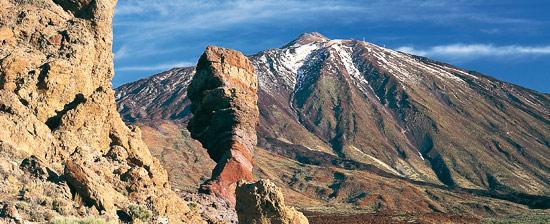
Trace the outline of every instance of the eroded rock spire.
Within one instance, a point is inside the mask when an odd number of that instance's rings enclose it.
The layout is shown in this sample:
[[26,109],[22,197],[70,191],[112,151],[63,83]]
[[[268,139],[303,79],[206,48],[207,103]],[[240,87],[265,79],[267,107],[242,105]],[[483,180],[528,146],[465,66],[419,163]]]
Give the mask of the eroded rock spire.
[[237,51],[212,46],[208,46],[198,63],[196,73],[188,89],[188,96],[191,102],[191,109],[193,116],[189,123],[188,128],[192,137],[200,141],[211,157],[217,164],[212,173],[212,178],[201,186],[201,191],[218,195],[235,205],[235,190],[238,180],[253,180],[252,171],[253,164],[252,159],[253,150],[257,142],[256,129],[259,119],[259,111],[257,105],[258,98],[257,93],[258,84],[252,64],[243,54]]

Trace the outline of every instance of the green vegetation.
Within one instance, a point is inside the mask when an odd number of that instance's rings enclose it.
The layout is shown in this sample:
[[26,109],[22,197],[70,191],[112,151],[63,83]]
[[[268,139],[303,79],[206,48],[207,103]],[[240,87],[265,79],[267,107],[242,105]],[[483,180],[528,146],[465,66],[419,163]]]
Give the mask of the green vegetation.
[[188,207],[192,210],[194,211],[197,210],[198,205],[196,203],[192,202],[190,202],[189,204],[188,202]]
[[526,216],[510,217],[499,219],[486,219],[481,222],[484,224],[545,224],[550,223],[550,215],[533,215],[529,216]]
[[134,222],[135,221],[141,221],[145,223],[147,223],[152,216],[152,212],[150,211],[146,208],[142,206],[134,204],[132,204],[128,206],[128,213]]
[[70,217],[60,217],[62,218],[57,218],[50,222],[50,224],[114,224],[114,222],[108,222],[103,219],[102,219],[91,217],[83,219],[76,218]]

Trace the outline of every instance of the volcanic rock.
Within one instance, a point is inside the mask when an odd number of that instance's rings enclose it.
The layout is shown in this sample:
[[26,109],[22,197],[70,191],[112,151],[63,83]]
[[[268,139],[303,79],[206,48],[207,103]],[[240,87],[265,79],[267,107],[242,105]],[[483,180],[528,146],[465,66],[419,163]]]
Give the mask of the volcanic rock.
[[35,156],[34,155],[26,159],[24,159],[20,165],[20,169],[27,172],[32,176],[42,179],[46,180],[47,179],[51,179],[58,178],[58,177],[57,173],[48,167],[45,163]]
[[201,191],[216,194],[228,200],[233,204],[235,203],[234,192],[238,180],[253,180],[252,171],[253,164],[252,159],[253,150],[257,142],[256,129],[259,119],[257,87],[258,87],[254,69],[249,60],[241,52],[212,46],[208,46],[198,63],[196,73],[189,86],[187,94],[191,102],[191,110],[193,116],[188,125],[191,137],[200,141],[207,150],[209,155],[217,164],[212,173],[211,179],[201,186]]
[[[550,95],[498,80],[488,76],[451,65],[389,49],[367,42],[355,40],[332,40],[315,33],[306,34],[280,48],[265,50],[249,57],[256,69],[259,85],[260,124],[258,128],[258,144],[254,154],[256,177],[268,178],[284,189],[287,202],[300,207],[330,207],[327,211],[333,212],[335,207],[343,209],[359,208],[371,212],[431,213],[436,212],[492,217],[496,214],[516,215],[538,212],[530,208],[548,208],[549,183],[548,154]],[[183,127],[190,116],[190,108],[185,89],[193,75],[194,67],[172,69],[154,76],[121,86],[117,91],[119,109],[126,121],[143,127],[145,137],[158,136],[173,139],[180,137],[180,132],[168,135],[163,129],[155,130],[151,124],[167,123]],[[187,164],[205,164],[204,160],[186,155],[202,154],[204,150],[187,137],[164,145],[157,141],[146,142],[151,148],[160,149],[171,147],[171,153],[192,161],[182,166],[180,161],[174,162],[162,155],[163,164],[176,164],[182,174],[195,172],[196,167]],[[197,185],[182,176],[171,176],[171,181],[183,187]]]
[[286,207],[282,191],[273,183],[270,180],[262,179],[255,183],[250,183],[240,182],[240,183],[236,190],[237,203],[236,207],[239,223],[260,224],[305,224],[309,223],[306,217],[302,213],[291,207]]
[[4,204],[2,209],[0,211],[0,217],[4,217],[16,221],[16,223],[18,223],[22,221],[22,217],[19,214],[17,209],[14,205],[5,203],[7,204]]
[[[9,180],[0,182],[0,201],[16,201],[21,208],[18,212],[25,221],[45,222],[56,216],[65,215],[78,216],[101,215],[109,219],[115,219],[127,210],[129,204],[137,204],[151,211],[155,217],[167,217],[173,222],[185,222],[198,223],[202,222],[170,188],[166,172],[152,155],[141,139],[139,128],[128,128],[122,121],[116,109],[112,87],[110,81],[113,76],[112,31],[112,18],[116,0],[54,0],[34,1],[0,0],[0,95],[0,160],[4,165],[0,166],[0,173]],[[142,178],[121,178],[128,171],[135,177],[133,171],[137,170],[146,174],[146,182]],[[49,174],[64,173],[61,180],[49,178]],[[9,164],[21,164],[18,168]]]

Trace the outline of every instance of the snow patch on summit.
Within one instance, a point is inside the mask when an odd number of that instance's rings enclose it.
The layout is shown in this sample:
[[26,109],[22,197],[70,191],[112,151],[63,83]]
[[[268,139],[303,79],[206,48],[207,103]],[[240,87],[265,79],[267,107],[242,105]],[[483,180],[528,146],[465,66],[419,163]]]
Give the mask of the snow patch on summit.
[[285,53],[282,59],[283,66],[287,68],[291,73],[297,74],[298,70],[301,66],[303,66],[305,60],[314,50],[319,49],[319,48],[318,44],[307,44],[309,45],[304,45],[294,48],[287,49],[283,52]]
[[268,92],[272,93],[278,89],[282,88],[288,91],[292,91],[296,84],[300,69],[304,64],[309,55],[320,48],[320,43],[312,43],[303,45],[297,44],[281,49],[273,49],[262,53],[258,60],[253,60],[253,63],[257,69],[257,73],[263,75],[259,75],[259,80],[260,88]]
[[330,46],[336,53],[339,57],[343,64],[346,71],[350,76],[355,85],[365,94],[368,94],[367,88],[369,88],[368,82],[365,78],[363,74],[359,71],[353,61],[352,54],[353,48],[345,45],[340,41]]
[[422,61],[408,54],[385,48],[372,44],[364,42],[361,42],[367,50],[374,60],[374,64],[400,80],[401,81],[406,83],[415,84],[421,83],[423,79],[423,76],[428,75],[435,77],[443,81],[448,81],[461,84],[465,84],[464,80],[452,73],[454,72],[464,74],[464,72],[455,69],[451,69],[447,67],[427,62]]

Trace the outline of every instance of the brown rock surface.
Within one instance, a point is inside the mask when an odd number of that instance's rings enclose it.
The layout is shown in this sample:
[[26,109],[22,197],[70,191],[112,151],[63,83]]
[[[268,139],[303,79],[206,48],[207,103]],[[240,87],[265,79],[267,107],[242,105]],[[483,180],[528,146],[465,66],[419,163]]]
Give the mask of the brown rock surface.
[[235,203],[234,190],[238,181],[242,179],[247,180],[253,180],[252,171],[253,164],[252,159],[253,149],[257,142],[256,129],[259,119],[259,113],[257,105],[257,81],[252,65],[248,59],[239,52],[227,49],[209,46],[199,60],[196,73],[188,89],[188,96],[191,102],[191,110],[194,115],[187,126],[192,137],[200,141],[207,150],[210,156],[217,164],[212,173],[212,178],[200,187],[202,191],[218,195],[228,200],[233,204]]
[[237,202],[236,207],[239,223],[258,224],[305,224],[309,223],[306,217],[302,213],[291,207],[286,207],[282,191],[276,185],[268,180],[262,179],[255,183],[242,183],[237,187],[236,192]]
[[2,209],[0,211],[0,217],[4,217],[5,218],[10,219],[18,223],[22,221],[22,219],[18,212],[16,207],[13,205],[8,204],[4,204]]
[[112,32],[112,16],[117,0],[50,0],[34,1],[0,0],[0,128],[0,175],[3,179],[0,183],[0,202],[14,202],[22,219],[39,222],[47,221],[57,216],[81,216],[100,215],[110,219],[124,217],[130,204],[135,204],[153,212],[153,219],[167,218],[172,222],[201,223],[200,217],[194,214],[176,194],[170,190],[166,172],[141,140],[141,134],[138,128],[128,128],[122,121],[116,109],[113,90],[110,81],[113,75]]

